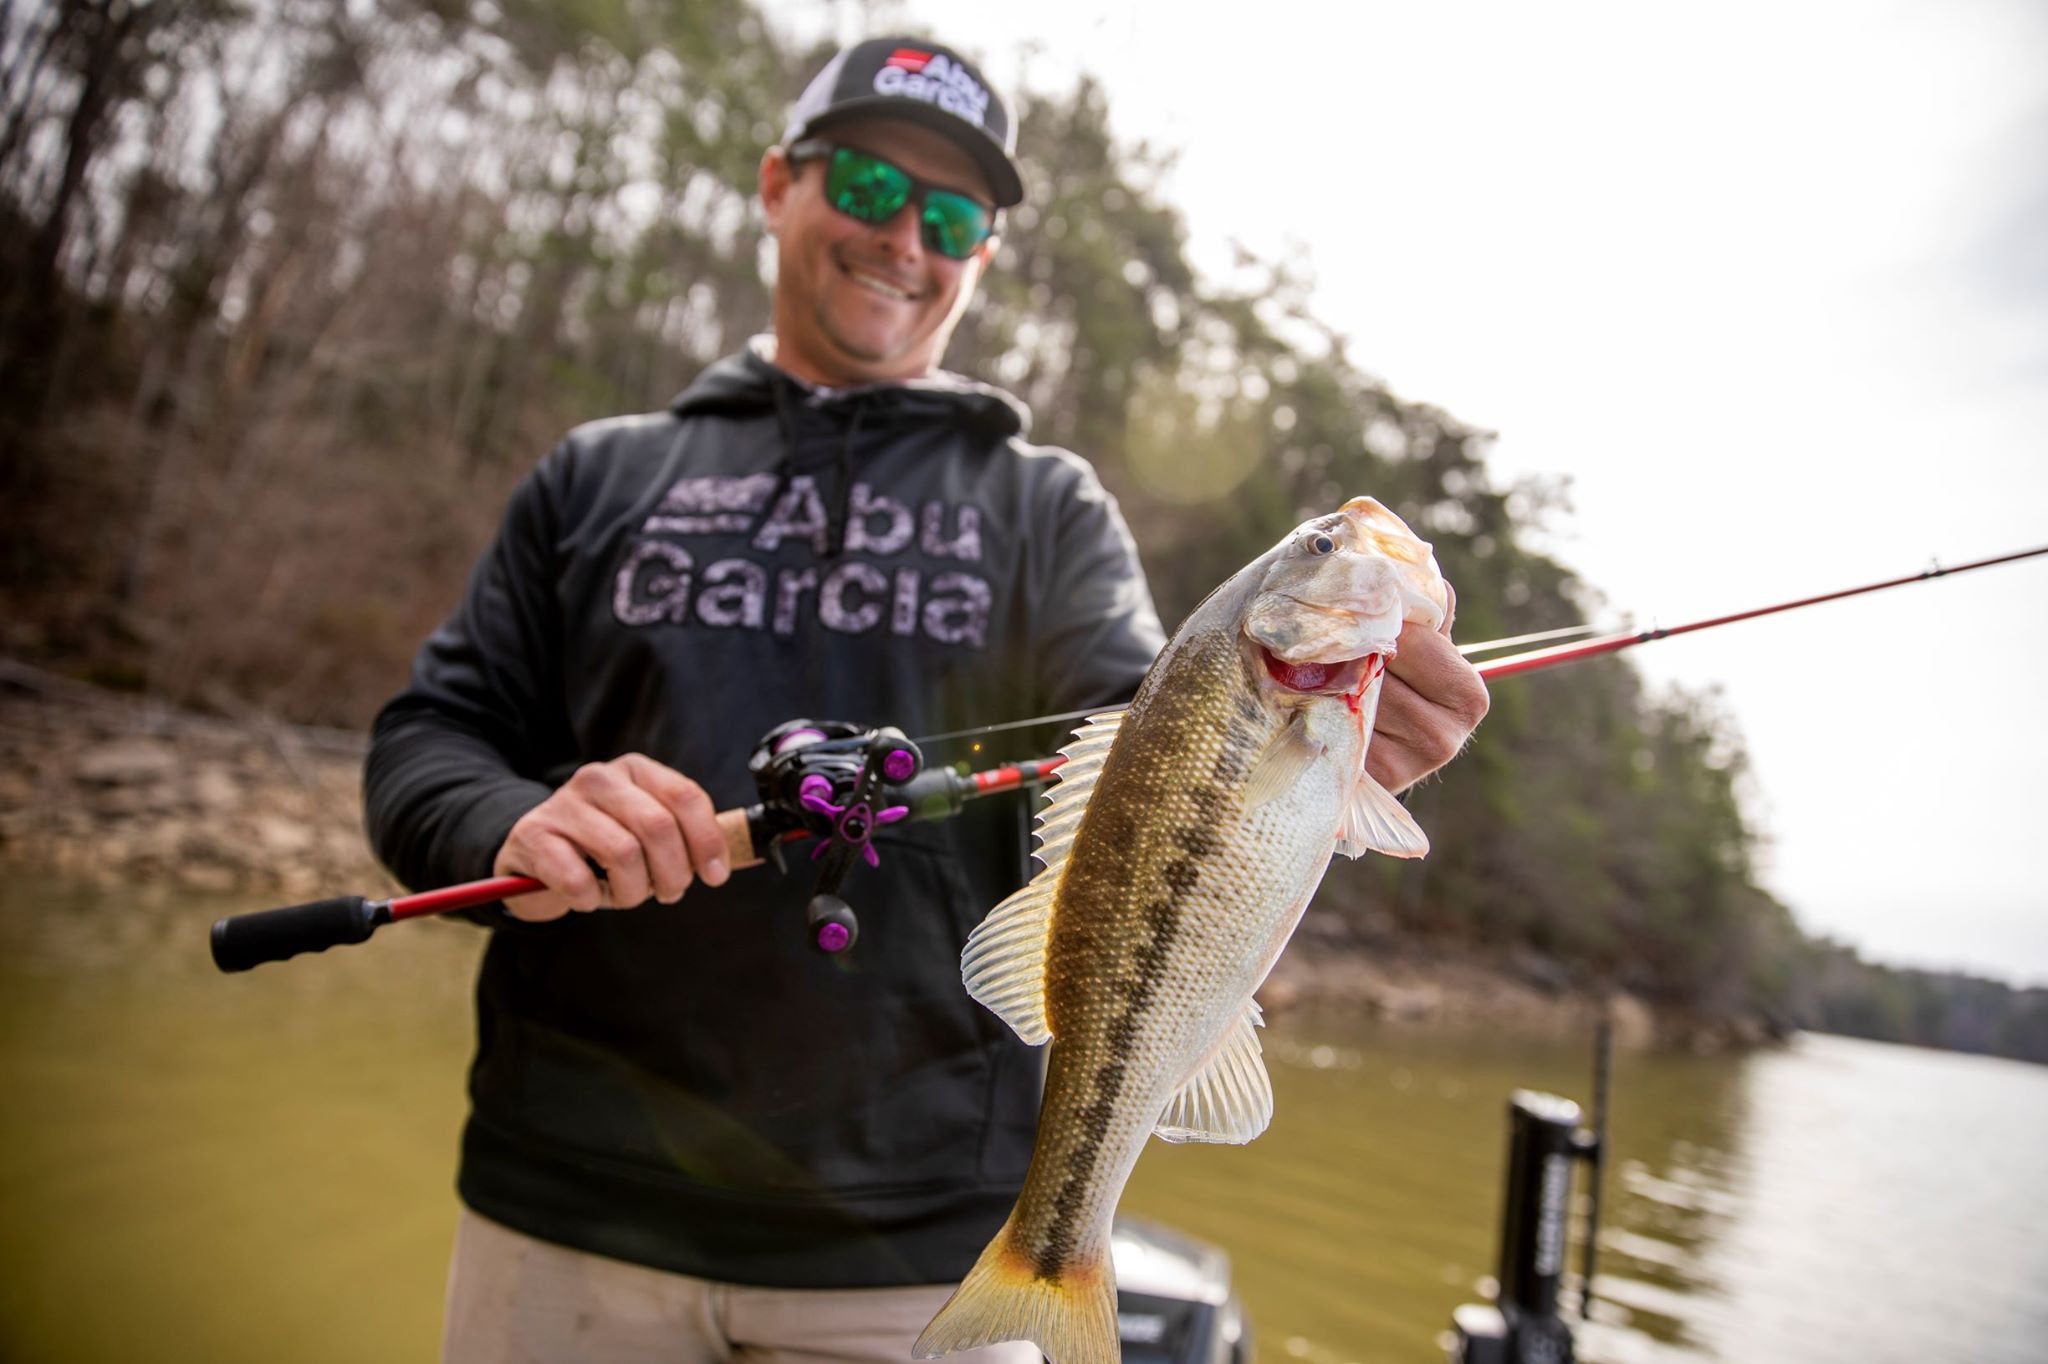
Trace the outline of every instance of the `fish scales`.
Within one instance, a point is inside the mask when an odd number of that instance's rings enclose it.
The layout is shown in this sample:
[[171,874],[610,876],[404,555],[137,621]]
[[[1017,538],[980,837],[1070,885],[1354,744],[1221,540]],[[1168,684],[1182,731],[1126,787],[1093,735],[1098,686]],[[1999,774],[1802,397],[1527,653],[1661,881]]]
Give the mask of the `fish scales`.
[[1421,855],[1427,839],[1363,767],[1383,667],[1405,618],[1440,624],[1447,599],[1427,546],[1371,499],[1355,499],[1338,513],[1309,522],[1205,599],[1167,645],[1122,719],[1096,717],[1078,733],[1039,827],[1045,871],[991,913],[962,953],[969,990],[1029,1041],[1052,1043],[1033,1161],[1011,1216],[916,1344],[918,1358],[1013,1338],[1034,1340],[1056,1364],[1106,1364],[1119,1358],[1109,1237],[1117,1200],[1148,1137],[1242,1143],[1256,1136],[1271,1115],[1270,1085],[1259,1057],[1253,996],[1287,941],[1335,851]]
[[1019,1200],[1016,1235],[1041,1278],[1054,1276],[1104,1234],[1116,1198],[1173,1090],[1235,1019],[1214,1002],[1244,1000],[1263,975],[1264,948],[1292,925],[1329,856],[1329,847],[1303,847],[1292,856],[1272,856],[1284,843],[1310,844],[1315,831],[1284,805],[1241,819],[1245,777],[1270,736],[1239,700],[1245,689],[1236,648],[1226,640],[1207,640],[1168,664],[1127,716],[1117,747],[1098,782],[1060,886],[1048,958],[1047,995],[1055,1039],[1049,1060],[1041,1152]]

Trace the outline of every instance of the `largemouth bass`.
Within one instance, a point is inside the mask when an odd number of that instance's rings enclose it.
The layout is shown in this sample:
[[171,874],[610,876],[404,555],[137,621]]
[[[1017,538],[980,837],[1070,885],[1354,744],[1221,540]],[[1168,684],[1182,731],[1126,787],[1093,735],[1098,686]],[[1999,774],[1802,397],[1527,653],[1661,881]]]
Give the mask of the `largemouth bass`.
[[1147,1139],[1245,1143],[1267,1128],[1274,1108],[1253,994],[1279,956],[1335,852],[1420,857],[1428,848],[1420,828],[1364,767],[1384,670],[1405,619],[1440,627],[1449,598],[1430,549],[1396,515],[1370,498],[1354,498],[1337,512],[1307,522],[1211,593],[1167,644],[1126,712],[1091,718],[1075,735],[1036,831],[1043,870],[972,932],[962,957],[968,991],[1031,1043],[1052,1042],[1035,1149],[1014,1211],[914,1347],[920,1359],[1005,1340],[1032,1340],[1056,1364],[1120,1360],[1109,1230],[1119,1196]]

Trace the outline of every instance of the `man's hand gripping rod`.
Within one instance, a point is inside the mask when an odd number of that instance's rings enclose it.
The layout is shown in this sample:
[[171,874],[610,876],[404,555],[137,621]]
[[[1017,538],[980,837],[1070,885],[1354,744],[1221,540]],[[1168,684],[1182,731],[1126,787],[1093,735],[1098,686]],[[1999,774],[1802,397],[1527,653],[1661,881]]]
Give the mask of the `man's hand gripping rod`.
[[[811,940],[822,952],[837,953],[851,947],[859,929],[852,910],[836,893],[855,859],[878,864],[872,833],[885,824],[947,818],[976,797],[1043,783],[1064,759],[1037,759],[971,772],[926,767],[916,746],[894,728],[864,729],[844,722],[795,720],[776,728],[758,744],[748,764],[761,796],[759,804],[718,812],[728,864],[735,872],[770,860],[786,872],[781,844],[807,836],[818,840],[811,859],[822,862],[820,881],[807,915]],[[365,941],[380,927],[396,921],[482,906],[546,889],[541,881],[527,876],[503,876],[378,900],[349,895],[223,918],[211,927],[214,964],[223,972],[240,972],[265,962]]]

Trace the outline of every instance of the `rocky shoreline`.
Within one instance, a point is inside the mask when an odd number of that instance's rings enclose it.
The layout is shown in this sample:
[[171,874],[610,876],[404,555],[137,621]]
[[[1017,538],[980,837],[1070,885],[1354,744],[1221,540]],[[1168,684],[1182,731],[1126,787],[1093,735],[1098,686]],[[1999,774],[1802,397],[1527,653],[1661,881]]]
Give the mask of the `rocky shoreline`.
[[360,813],[361,736],[295,728],[261,717],[233,720],[176,710],[144,697],[106,691],[0,661],[0,858],[110,887],[155,883],[196,892],[274,894],[282,900],[338,893],[383,893],[393,887],[363,838]]
[[[191,892],[272,896],[280,903],[340,893],[385,894],[397,889],[371,853],[362,834],[359,787],[364,738],[354,733],[293,727],[261,715],[226,718],[177,710],[145,697],[109,692],[0,659],[0,860],[114,888],[155,883]],[[1584,1036],[1602,1014],[1615,1025],[1617,1044],[1628,1047],[1674,1044],[1709,1050],[1767,1040],[1755,1026],[1660,1017],[1640,1000],[1619,992],[1597,998],[1530,971],[1399,941],[1360,942],[1342,916],[1312,910],[1260,994],[1267,1011],[1312,1007],[1367,1014],[1401,1024],[1513,1029],[1543,1036]]]

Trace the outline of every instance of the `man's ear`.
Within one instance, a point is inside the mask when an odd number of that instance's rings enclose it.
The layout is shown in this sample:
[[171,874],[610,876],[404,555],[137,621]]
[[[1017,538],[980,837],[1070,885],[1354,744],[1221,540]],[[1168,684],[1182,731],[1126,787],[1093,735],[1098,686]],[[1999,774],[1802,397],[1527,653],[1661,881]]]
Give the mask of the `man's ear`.
[[764,153],[759,168],[760,197],[770,234],[778,232],[780,218],[794,179],[794,171],[784,150],[778,146],[768,148]]
[[994,259],[1000,247],[1000,237],[992,234],[977,247],[976,251],[983,273],[992,268]]

